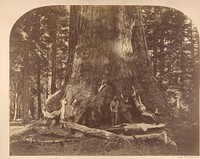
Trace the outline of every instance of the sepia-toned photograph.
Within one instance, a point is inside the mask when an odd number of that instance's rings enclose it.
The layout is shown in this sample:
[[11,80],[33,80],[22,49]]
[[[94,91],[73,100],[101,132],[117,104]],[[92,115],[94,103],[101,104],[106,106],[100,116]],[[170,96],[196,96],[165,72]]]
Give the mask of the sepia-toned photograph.
[[9,156],[16,156],[189,156],[199,156],[199,35],[196,24],[184,13],[171,7],[143,5],[53,5],[33,9],[25,13],[13,24],[9,39]]

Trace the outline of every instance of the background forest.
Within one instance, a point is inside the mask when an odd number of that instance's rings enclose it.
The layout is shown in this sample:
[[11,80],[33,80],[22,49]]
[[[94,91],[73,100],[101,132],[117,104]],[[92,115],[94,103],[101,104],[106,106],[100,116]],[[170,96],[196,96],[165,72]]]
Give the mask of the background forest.
[[[21,17],[14,25],[10,35],[10,121],[21,120],[26,123],[32,120],[38,120],[43,117],[42,109],[45,109],[45,102],[48,97],[65,86],[71,73],[70,71],[72,58],[70,56],[70,48],[69,44],[70,38],[70,10],[69,6],[52,6],[32,10]],[[174,123],[170,131],[177,135],[180,134],[179,125],[183,129],[189,129],[197,125],[198,117],[199,69],[199,36],[196,28],[191,19],[182,13],[176,10],[171,8],[151,6],[142,6],[142,10],[143,21],[150,60],[154,79],[160,91],[164,93],[164,97],[168,103],[170,107],[168,107],[171,118],[160,117],[160,120],[170,124]],[[192,145],[192,140],[188,134],[181,134],[180,142],[185,141]],[[183,151],[187,149],[186,145],[183,145]]]

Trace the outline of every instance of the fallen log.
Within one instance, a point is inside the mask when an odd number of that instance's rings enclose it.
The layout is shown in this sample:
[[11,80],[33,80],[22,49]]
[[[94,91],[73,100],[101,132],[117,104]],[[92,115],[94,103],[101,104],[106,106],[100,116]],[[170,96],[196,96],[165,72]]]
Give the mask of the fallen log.
[[113,128],[108,128],[105,130],[111,132],[116,133],[125,131],[125,128],[123,127],[111,127]]
[[168,143],[168,139],[167,135],[165,131],[164,131],[160,133],[142,134],[144,135],[134,135],[135,139],[144,140],[154,139],[158,139],[162,141],[165,141],[163,142],[167,144]]
[[[70,138],[74,136],[70,134],[70,130],[73,130],[78,131],[84,134],[97,137],[102,138],[109,140],[113,140],[120,139],[132,141],[137,140],[160,139],[159,140],[166,142],[164,143],[168,143],[168,140],[166,132],[164,131],[160,133],[155,133],[139,135],[125,136],[127,135],[121,135],[110,132],[100,129],[92,128],[72,122],[68,121],[67,122],[63,121],[60,123],[64,124],[64,127],[68,129],[68,130],[58,127],[60,126],[56,127],[49,128],[45,126],[44,126],[40,123],[27,125],[24,129],[17,133],[13,134],[13,135],[17,135],[21,134],[21,135],[25,132],[31,129],[37,130],[38,133],[43,135],[47,135],[60,136],[67,138]],[[28,139],[23,139],[23,140],[31,143],[32,142],[43,142],[35,139],[30,138]],[[57,142],[61,142],[64,140],[60,139],[58,140],[53,140],[43,141],[49,143]],[[157,126],[148,126],[151,128],[163,127],[164,123],[163,125]],[[14,141],[16,140],[12,141],[10,142],[16,142]],[[134,125],[132,124],[131,124],[132,126]],[[128,127],[131,128],[133,127]]]
[[70,121],[67,122],[63,121],[60,123],[63,123],[65,127],[66,127],[70,129],[77,130],[89,135],[98,137],[106,139],[118,139],[119,137],[118,135],[107,131],[101,129],[91,128],[88,127],[83,125],[78,124],[73,122],[68,122]]
[[163,124],[157,124],[159,125],[153,124],[140,123],[136,124],[135,123],[133,124],[126,124],[126,126],[124,126],[125,131],[131,130],[136,131],[141,131],[145,132],[151,129],[158,129],[163,128],[166,126]]
[[135,135],[131,136],[121,135],[116,134],[103,130],[94,128],[90,128],[86,126],[81,125],[73,122],[64,122],[64,121],[62,122],[67,128],[80,131],[88,135],[94,136],[110,140],[114,139],[118,139],[121,138],[125,140],[129,140],[133,141],[138,139],[141,140],[154,139],[158,139],[167,143],[167,135],[165,131],[164,131],[160,133],[156,133],[141,135]]
[[126,123],[124,123],[120,125],[117,125],[114,127],[106,129],[108,131],[116,133],[119,132],[125,131],[125,132],[129,131],[136,132],[147,132],[149,130],[157,129],[161,129],[165,127],[165,125],[163,124],[157,124],[159,125],[151,124],[141,123],[135,124],[137,123],[132,124]]

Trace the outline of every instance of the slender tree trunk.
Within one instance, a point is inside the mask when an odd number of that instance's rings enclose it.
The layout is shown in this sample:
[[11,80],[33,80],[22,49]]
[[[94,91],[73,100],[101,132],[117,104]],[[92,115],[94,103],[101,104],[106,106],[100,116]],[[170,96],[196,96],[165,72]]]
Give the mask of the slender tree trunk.
[[14,115],[13,120],[16,120],[17,118],[17,116],[18,112],[17,114],[18,110],[18,101],[17,103],[18,98],[17,89],[16,90],[14,101],[15,102],[14,106],[15,104],[14,111]]
[[[78,25],[78,17],[77,13],[78,9],[78,6],[72,6],[74,7],[70,7],[70,11],[71,15],[70,16],[70,23],[69,40],[69,53],[67,61],[67,70],[65,79],[64,86],[68,83],[71,77],[72,73],[73,63],[75,51],[75,47],[77,43],[78,37],[77,33]],[[75,23],[76,27],[73,26]]]
[[57,50],[56,52],[57,46],[56,42],[57,34],[57,21],[55,15],[53,18],[54,22],[54,26],[53,30],[54,28],[53,35],[53,43],[51,55],[51,64],[52,62],[51,68],[52,66],[51,70],[52,72],[51,76],[52,74],[51,79],[51,94],[55,93],[56,91],[56,54]]
[[[23,93],[19,93],[21,94],[18,93],[18,100],[17,99],[18,105],[18,112],[17,119],[22,119],[23,118],[23,114],[22,116],[23,112],[22,113],[23,109]],[[23,87],[23,83],[22,86]],[[23,89],[24,89],[25,88],[23,88]]]
[[[193,68],[193,72],[192,74],[193,78],[194,96],[194,100],[195,106],[193,106],[191,110],[197,113],[198,114],[200,114],[198,113],[199,111],[199,76],[200,78],[199,69],[199,64],[197,63],[197,59],[199,59],[199,55],[200,51],[199,47],[200,45],[199,34],[196,27],[192,26],[192,21],[191,23],[191,37],[193,45],[192,56],[193,65],[192,63]],[[198,120],[199,122],[199,115],[198,115],[197,116]]]
[[157,58],[154,58],[153,61],[153,73],[156,78],[158,70],[157,65],[158,61]]
[[49,95],[49,84],[48,80],[49,82],[49,77],[47,75],[45,85],[46,88],[45,91],[45,99],[48,99]]
[[38,112],[37,110],[38,114],[38,119],[39,119],[44,116],[42,114],[41,99],[41,85],[40,87],[41,83],[40,85],[41,77],[40,79],[41,74],[40,59],[38,56],[38,62],[37,77],[37,93],[38,107]]
[[25,65],[24,63],[23,78],[23,84],[22,101],[22,121],[23,123],[27,123],[29,120],[29,80],[28,76],[29,62],[29,42],[25,41],[24,48],[23,47],[24,51],[24,59]]
[[17,119],[21,119],[21,111],[22,105],[21,98],[19,97],[21,97],[19,93],[17,96],[18,97],[17,100]]

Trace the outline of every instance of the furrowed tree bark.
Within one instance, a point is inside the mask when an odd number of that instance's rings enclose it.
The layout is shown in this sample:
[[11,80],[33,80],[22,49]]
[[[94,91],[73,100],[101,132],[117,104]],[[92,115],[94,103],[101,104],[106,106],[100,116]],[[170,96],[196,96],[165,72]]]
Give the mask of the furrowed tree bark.
[[[75,100],[82,102],[79,104],[75,103],[72,107],[74,107],[74,118],[76,122],[83,121],[82,124],[89,121],[86,119],[81,119],[81,117],[89,107],[94,107],[88,113],[89,117],[92,113],[94,116],[103,115],[102,109],[109,111],[108,105],[111,100],[111,96],[120,92],[125,91],[127,96],[132,91],[127,87],[133,82],[127,78],[132,78],[130,73],[133,68],[133,61],[134,57],[132,52],[131,39],[131,33],[132,25],[134,22],[134,18],[130,15],[132,12],[130,8],[122,7],[113,7],[83,6],[72,6],[72,10],[77,11],[72,14],[74,19],[74,23],[71,23],[72,29],[77,31],[77,39],[74,37],[77,41],[73,47],[75,52],[74,57],[72,74],[70,82],[74,84],[70,85],[67,85],[66,91],[67,106],[70,107]],[[111,84],[113,88],[109,88],[110,94],[105,107],[101,108],[104,102],[103,97],[97,97],[101,94],[106,94],[105,89],[98,94],[97,91],[100,86],[101,81],[105,80]],[[92,106],[89,103],[94,100],[102,101],[98,107],[96,103]],[[67,110],[66,112],[66,117],[70,116]],[[126,14],[128,11],[130,14]]]
[[[142,20],[140,7],[126,6],[71,6],[70,43],[70,48],[73,58],[72,73],[69,73],[66,79],[70,79],[65,88],[64,97],[66,101],[65,112],[65,119],[72,117],[74,121],[84,125],[94,126],[104,122],[110,123],[110,110],[109,105],[114,95],[116,95],[121,105],[125,105],[125,103],[119,94],[123,94],[124,98],[130,97],[129,98],[128,104],[132,106],[132,114],[137,111],[134,107],[134,102],[131,95],[133,94],[132,86],[136,87],[141,97],[142,102],[146,105],[147,109],[152,110],[154,107],[163,108],[165,104],[160,93],[156,87],[152,74],[152,70],[149,62],[148,51],[145,38]],[[103,85],[102,89],[99,88]]]
[[148,55],[148,51],[144,30],[143,20],[142,18],[141,7],[137,6],[135,10],[135,15],[134,13],[136,23],[134,27],[133,28],[132,44],[135,51],[136,56],[135,65],[137,69],[135,70],[139,86],[138,88],[141,94],[141,98],[143,102],[147,107],[148,110],[155,111],[155,108],[159,108],[163,113],[170,111],[170,109],[164,97],[163,96],[162,92],[160,92],[155,83],[155,80],[153,76],[153,69],[150,63],[149,57]]

